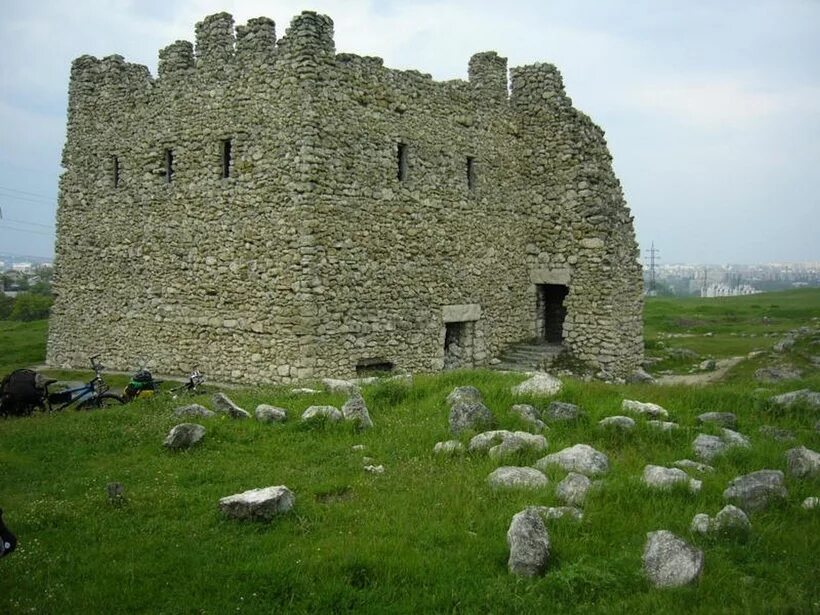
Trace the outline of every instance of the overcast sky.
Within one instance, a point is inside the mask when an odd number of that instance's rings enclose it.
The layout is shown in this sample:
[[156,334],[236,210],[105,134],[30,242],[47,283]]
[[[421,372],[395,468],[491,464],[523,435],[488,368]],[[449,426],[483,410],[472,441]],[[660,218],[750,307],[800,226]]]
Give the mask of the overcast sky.
[[274,19],[280,37],[293,16],[304,10],[317,10],[334,18],[337,51],[382,56],[389,67],[418,69],[439,79],[466,78],[468,58],[477,51],[494,50],[509,58],[509,66],[538,62],[554,62],[563,74],[568,95],[604,129],[643,250],[654,241],[663,262],[748,263],[820,260],[820,0],[505,0],[390,0],[236,1],[227,0],[0,0],[0,209],[0,252],[51,256],[61,149],[65,138],[66,101],[70,63],[76,56],[122,54],[128,61],[146,64],[156,76],[157,50],[178,39],[193,40],[195,21],[225,9],[240,23],[263,14]]

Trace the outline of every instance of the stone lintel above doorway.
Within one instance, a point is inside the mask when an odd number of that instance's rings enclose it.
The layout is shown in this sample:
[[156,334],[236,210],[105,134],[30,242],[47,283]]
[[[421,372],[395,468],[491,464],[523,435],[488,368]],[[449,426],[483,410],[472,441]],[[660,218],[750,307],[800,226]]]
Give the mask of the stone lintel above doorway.
[[562,268],[538,268],[530,270],[530,281],[534,284],[548,284],[569,285],[571,276],[571,269],[567,267]]
[[443,323],[475,321],[479,320],[481,316],[481,306],[478,304],[459,304],[455,305],[447,305],[442,307]]

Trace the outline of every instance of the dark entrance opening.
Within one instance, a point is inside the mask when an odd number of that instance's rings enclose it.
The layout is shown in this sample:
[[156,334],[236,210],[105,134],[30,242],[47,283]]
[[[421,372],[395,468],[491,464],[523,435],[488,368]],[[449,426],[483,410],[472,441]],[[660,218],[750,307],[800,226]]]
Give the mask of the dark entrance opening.
[[444,369],[447,370],[473,366],[473,344],[474,322],[469,321],[467,322],[451,322],[445,323],[444,351]]
[[550,343],[563,343],[563,326],[566,313],[564,302],[569,290],[567,286],[555,284],[542,284],[537,286],[537,329],[541,340]]

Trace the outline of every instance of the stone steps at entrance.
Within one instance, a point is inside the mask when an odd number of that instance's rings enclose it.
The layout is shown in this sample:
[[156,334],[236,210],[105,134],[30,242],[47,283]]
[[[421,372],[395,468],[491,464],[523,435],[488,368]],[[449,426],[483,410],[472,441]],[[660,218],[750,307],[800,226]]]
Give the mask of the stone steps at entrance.
[[500,363],[490,367],[493,369],[507,371],[530,371],[549,367],[562,350],[562,345],[553,343],[535,343],[528,341],[508,346],[499,356]]

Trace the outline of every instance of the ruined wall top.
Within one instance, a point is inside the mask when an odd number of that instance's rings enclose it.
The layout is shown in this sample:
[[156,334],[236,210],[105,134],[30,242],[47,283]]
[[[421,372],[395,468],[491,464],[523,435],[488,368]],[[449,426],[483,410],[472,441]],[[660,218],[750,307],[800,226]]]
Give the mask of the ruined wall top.
[[511,83],[508,79],[507,59],[492,51],[477,53],[469,59],[468,80],[434,81],[430,75],[411,70],[399,70],[384,68],[382,59],[335,52],[333,19],[310,11],[305,11],[293,18],[283,37],[277,40],[275,22],[267,17],[252,18],[245,25],[235,25],[231,14],[223,12],[206,17],[195,25],[195,43],[183,40],[177,40],[159,51],[158,74],[155,80],[146,66],[127,62],[117,54],[100,59],[87,55],[78,58],[72,63],[70,89],[71,96],[97,97],[127,96],[149,90],[155,86],[173,87],[174,82],[180,79],[196,79],[203,82],[241,78],[243,73],[255,70],[272,71],[277,68],[290,68],[302,72],[311,64],[327,64],[367,71],[385,71],[400,76],[418,79],[428,87],[463,87],[473,92],[476,100],[497,104],[511,103],[512,108],[519,112],[530,112],[554,106],[571,106],[571,100],[565,95],[561,74],[551,64],[534,64],[510,69]]

